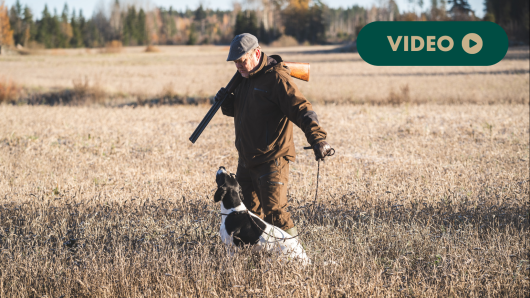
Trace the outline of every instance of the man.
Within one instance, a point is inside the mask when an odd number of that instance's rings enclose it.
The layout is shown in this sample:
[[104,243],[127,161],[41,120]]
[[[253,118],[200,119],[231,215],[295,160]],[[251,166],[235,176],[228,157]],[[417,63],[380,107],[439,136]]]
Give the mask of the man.
[[[314,151],[317,160],[323,160],[331,152],[331,146],[325,141],[327,133],[320,127],[316,114],[309,103],[295,85],[288,69],[284,67],[280,56],[267,56],[261,50],[256,37],[247,33],[235,36],[231,44],[227,61],[233,61],[238,71],[244,78],[233,94],[230,94],[221,107],[223,114],[234,118],[236,140],[235,145],[239,154],[238,166],[236,176],[243,195],[243,202],[248,209],[267,222],[277,226],[293,236],[298,234],[287,208],[287,194],[289,163],[295,160],[295,148],[293,140],[293,123],[301,128]],[[216,100],[223,98],[228,92],[222,87],[216,95]]]

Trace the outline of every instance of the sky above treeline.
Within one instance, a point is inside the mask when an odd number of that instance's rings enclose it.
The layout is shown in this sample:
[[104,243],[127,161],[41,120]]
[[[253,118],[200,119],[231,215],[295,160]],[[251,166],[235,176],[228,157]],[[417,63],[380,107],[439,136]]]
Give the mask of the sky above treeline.
[[[70,11],[75,8],[77,14],[81,8],[85,17],[90,17],[93,13],[101,8],[108,9],[115,0],[98,0],[94,1],[80,0],[19,0],[22,5],[28,5],[33,11],[35,18],[40,18],[46,3],[52,14],[55,8],[60,15],[62,11],[65,3],[67,3]],[[174,10],[180,11],[184,11],[188,8],[194,10],[201,4],[205,7],[213,9],[228,10],[232,10],[234,2],[242,2],[231,0],[135,0],[121,0],[120,3],[124,3],[137,4],[146,8],[151,8],[157,6],[161,6],[167,9],[172,6]],[[322,2],[333,8],[345,8],[357,5],[368,8],[374,5],[379,6],[380,0],[322,0]],[[478,17],[483,17],[484,13],[484,0],[469,0],[468,2]],[[410,4],[411,0],[395,0],[398,5],[400,12],[414,10],[418,12],[419,8]],[[5,4],[10,7],[17,1],[15,0],[4,0]],[[424,6],[423,10],[428,9],[431,1],[424,0]],[[414,0],[411,2],[418,2]]]

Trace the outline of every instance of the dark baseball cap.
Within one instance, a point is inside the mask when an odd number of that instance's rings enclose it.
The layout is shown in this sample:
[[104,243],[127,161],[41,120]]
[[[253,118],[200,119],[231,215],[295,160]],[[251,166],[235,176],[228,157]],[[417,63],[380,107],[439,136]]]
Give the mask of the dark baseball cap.
[[226,61],[234,61],[242,57],[246,53],[251,50],[256,48],[259,46],[258,39],[254,35],[247,33],[243,33],[234,37],[231,43],[228,57]]

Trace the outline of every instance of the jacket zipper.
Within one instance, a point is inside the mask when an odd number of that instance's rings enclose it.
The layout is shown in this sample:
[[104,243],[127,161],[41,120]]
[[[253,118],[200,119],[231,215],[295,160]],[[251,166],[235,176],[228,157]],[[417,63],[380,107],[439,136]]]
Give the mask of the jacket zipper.
[[242,105],[241,103],[241,107],[239,109],[239,114],[238,112],[239,118],[239,124],[237,128],[238,132],[238,137],[236,142],[240,144],[240,149],[242,149],[241,144],[241,120],[245,105],[246,105],[246,101],[248,100],[248,95],[251,85],[250,87],[251,83],[250,78],[248,78],[249,82],[248,80],[249,87],[248,87],[246,92],[245,97],[241,97],[244,99]]
[[[245,95],[243,104],[240,109],[240,114],[239,112],[240,116],[244,110],[244,107],[245,109],[247,103],[249,90],[251,89],[251,83],[250,79],[251,81],[250,77],[248,80],[249,80],[249,87],[248,85],[247,91]],[[241,117],[239,117],[239,123],[241,126]]]
[[239,135],[237,142],[239,142],[240,144],[240,149],[242,149],[241,145],[241,137],[242,139],[241,132],[241,119],[243,114],[244,108],[246,105],[248,99],[248,95],[249,91],[251,88],[251,82],[249,77],[248,80],[249,85],[246,93],[244,98],[243,96],[244,101],[239,110],[239,118],[238,137]]

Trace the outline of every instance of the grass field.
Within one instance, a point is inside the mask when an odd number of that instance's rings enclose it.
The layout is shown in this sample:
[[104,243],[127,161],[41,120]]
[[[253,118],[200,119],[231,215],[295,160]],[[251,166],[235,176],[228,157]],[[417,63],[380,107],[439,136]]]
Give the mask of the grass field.
[[[215,173],[220,165],[235,173],[237,162],[232,119],[217,114],[195,145],[187,140],[209,107],[205,105],[111,108],[100,105],[70,106],[40,106],[0,104],[0,297],[367,297],[526,297],[530,289],[529,237],[530,137],[528,48],[511,49],[506,59],[491,67],[373,67],[362,62],[357,54],[321,53],[330,47],[280,49],[285,59],[312,63],[311,82],[298,84],[312,102],[336,154],[321,164],[318,201],[314,200],[317,166],[301,131],[295,127],[297,161],[291,164],[289,198],[291,211],[313,264],[306,267],[278,262],[273,255],[253,255],[247,250],[229,258],[218,234],[220,222],[219,205],[214,203]],[[224,62],[226,47],[162,47],[160,53],[143,53],[141,48],[129,48],[119,54],[99,54],[82,51],[49,52],[45,55],[0,56],[0,75],[36,92],[73,88],[74,80],[88,80],[109,94],[142,94],[153,97],[171,90],[179,94],[211,96],[232,77],[233,66]]]
[[[319,47],[263,48],[266,54],[280,54],[285,61],[309,62],[311,66],[310,82],[297,81],[300,88],[307,98],[314,103],[363,103],[380,104],[404,102],[450,104],[470,103],[477,104],[510,103],[529,103],[529,47],[511,48],[503,61],[491,66],[463,67],[459,66],[441,67],[376,67],[363,62],[358,53],[324,53],[334,48],[330,46]],[[0,79],[10,79],[31,93],[40,93],[52,90],[72,89],[82,82],[124,99],[139,98],[150,98],[173,93],[186,97],[206,97],[215,95],[218,89],[226,84],[235,72],[234,64],[226,61],[228,47],[200,46],[162,46],[159,53],[144,53],[142,47],[128,48],[117,54],[99,54],[94,50],[49,50],[46,55],[12,56],[0,56]]]
[[[294,264],[280,264],[271,256],[254,256],[246,251],[233,258],[228,258],[217,234],[220,222],[219,207],[213,201],[215,172],[220,164],[235,172],[237,154],[233,146],[233,127],[229,118],[217,115],[194,146],[187,139],[208,107],[189,106],[146,108],[129,108],[14,106],[2,105],[0,109],[0,292],[5,297],[69,297],[206,296],[210,297],[253,296],[331,297],[376,295],[381,296],[470,297],[499,296],[524,297],[529,289],[528,235],[529,221],[529,123],[528,106],[516,105],[478,106],[474,105],[372,106],[315,106],[338,154],[322,164],[318,202],[314,203],[316,164],[311,154],[301,149],[305,144],[301,131],[295,131],[298,160],[291,165],[289,197],[294,218],[301,231],[314,265],[302,268]],[[337,264],[325,266],[323,262],[331,260]]]

